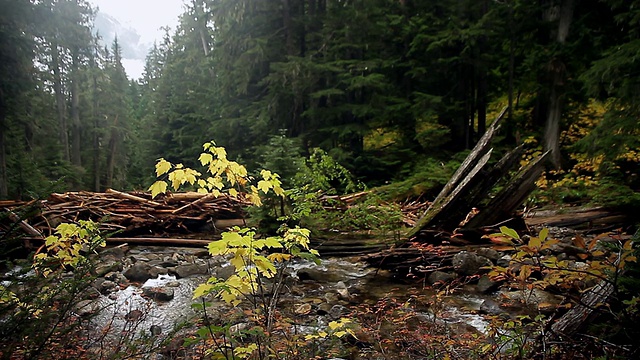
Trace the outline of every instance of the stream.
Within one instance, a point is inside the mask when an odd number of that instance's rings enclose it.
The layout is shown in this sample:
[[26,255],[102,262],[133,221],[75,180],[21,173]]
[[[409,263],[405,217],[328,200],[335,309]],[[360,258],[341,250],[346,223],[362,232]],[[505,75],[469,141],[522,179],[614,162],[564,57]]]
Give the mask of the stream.
[[[354,308],[365,305],[375,308],[381,299],[392,299],[399,303],[407,302],[417,317],[441,322],[460,327],[462,331],[483,333],[487,332],[488,322],[477,312],[487,296],[470,292],[440,296],[435,302],[436,292],[420,282],[413,283],[392,273],[372,268],[354,258],[323,258],[318,266],[310,261],[301,260],[294,263],[286,270],[287,285],[281,297],[280,307],[285,314],[296,318],[298,332],[309,333],[320,330],[330,321],[349,316]],[[170,334],[175,326],[198,315],[192,307],[192,294],[197,285],[206,281],[209,275],[228,276],[232,270],[224,259],[210,259],[201,249],[160,247],[133,247],[124,253],[114,256],[109,252],[101,256],[101,262],[120,261],[125,265],[123,269],[106,273],[103,277],[123,285],[110,289],[103,286],[108,280],[96,286],[102,293],[97,300],[86,303],[86,311],[94,312],[91,321],[95,329],[107,329],[112,341],[122,341],[118,337],[125,332],[151,335]],[[155,275],[144,281],[126,281],[120,274],[132,277],[127,268],[132,269],[135,264],[150,264],[146,271]],[[191,275],[184,272],[186,268],[191,269]],[[216,315],[224,318],[224,313]]]

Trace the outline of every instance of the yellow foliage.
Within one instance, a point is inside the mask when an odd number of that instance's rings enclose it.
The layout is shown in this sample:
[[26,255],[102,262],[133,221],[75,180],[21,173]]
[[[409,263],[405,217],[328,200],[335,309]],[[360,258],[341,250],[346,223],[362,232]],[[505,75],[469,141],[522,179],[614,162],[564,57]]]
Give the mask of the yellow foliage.
[[236,162],[228,160],[226,150],[222,147],[217,147],[213,141],[203,144],[204,152],[200,154],[198,159],[201,165],[205,167],[209,175],[206,179],[202,178],[202,174],[196,170],[184,167],[183,164],[173,164],[163,158],[159,159],[155,167],[157,177],[166,176],[166,180],[160,178],[148,188],[154,198],[158,195],[167,191],[169,181],[172,188],[176,191],[186,184],[197,187],[196,192],[201,193],[210,193],[217,197],[226,191],[230,196],[237,197],[241,190],[245,190],[250,185],[250,190],[247,199],[256,206],[262,206],[259,191],[267,195],[271,190],[278,196],[284,197],[285,193],[281,186],[279,175],[266,170],[262,171],[261,175],[263,179],[259,181],[257,187],[252,185],[246,168]]

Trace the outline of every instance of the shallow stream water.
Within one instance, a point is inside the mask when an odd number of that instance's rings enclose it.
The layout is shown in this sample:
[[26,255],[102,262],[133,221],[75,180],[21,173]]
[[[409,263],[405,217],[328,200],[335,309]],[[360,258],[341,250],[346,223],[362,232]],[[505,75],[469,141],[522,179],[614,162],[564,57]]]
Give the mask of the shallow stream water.
[[[439,297],[436,315],[433,304],[423,300],[436,296],[433,290],[423,287],[421,283],[412,283],[397,278],[391,273],[366,267],[365,264],[349,258],[326,258],[318,265],[309,261],[300,261],[293,264],[287,271],[291,284],[282,296],[282,305],[292,312],[302,304],[313,304],[315,310],[318,304],[328,302],[330,309],[335,310],[335,302],[339,302],[337,313],[332,315],[347,316],[350,308],[365,304],[376,307],[376,302],[386,297],[390,297],[399,302],[411,301],[418,293],[422,301],[411,304],[413,310],[422,315],[452,324],[466,324],[480,332],[485,332],[488,323],[477,311],[484,298],[473,294],[458,294]],[[191,306],[194,302],[192,294],[197,285],[207,280],[207,276],[200,276],[178,279],[171,275],[160,275],[155,279],[150,279],[140,286],[130,286],[110,294],[101,296],[99,303],[102,310],[93,320],[98,329],[108,325],[117,332],[130,329],[134,323],[136,331],[151,333],[152,329],[166,333],[172,330],[174,326],[196,315]],[[165,302],[151,300],[142,294],[146,287],[171,287],[175,295],[172,300]],[[319,315],[320,311],[310,311],[302,322],[306,324],[321,324],[327,322],[324,316]],[[301,325],[312,330],[313,326]]]

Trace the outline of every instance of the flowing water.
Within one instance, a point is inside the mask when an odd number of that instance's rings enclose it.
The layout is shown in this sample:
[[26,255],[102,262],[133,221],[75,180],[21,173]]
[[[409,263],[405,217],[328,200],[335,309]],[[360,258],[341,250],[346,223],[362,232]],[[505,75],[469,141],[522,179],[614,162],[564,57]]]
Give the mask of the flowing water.
[[[435,292],[419,283],[410,283],[403,279],[396,278],[394,274],[384,271],[378,271],[350,258],[326,258],[318,265],[309,261],[297,261],[287,270],[291,286],[282,297],[283,307],[290,307],[291,313],[302,304],[313,304],[314,309],[327,302],[326,310],[336,317],[348,315],[349,309],[364,304],[375,306],[376,302],[384,298],[391,298],[399,302],[411,301],[417,294],[423,299],[435,298]],[[177,324],[194,316],[192,293],[196,286],[206,280],[206,276],[193,277],[178,279],[171,275],[160,275],[155,279],[151,279],[140,286],[131,286],[100,298],[100,306],[103,310],[93,320],[98,327],[109,325],[114,329],[127,329],[133,322],[137,330],[151,332],[153,328],[164,333],[169,331]],[[438,314],[434,313],[433,302],[424,301],[412,303],[412,307],[417,314],[453,324],[467,324],[481,332],[486,332],[487,322],[476,312],[484,298],[471,294],[445,296],[439,297]],[[173,289],[174,297],[168,302],[154,301],[143,295],[144,288],[169,287]],[[314,324],[326,324],[326,318],[321,311],[312,311],[303,323]],[[301,328],[309,327],[306,331],[314,330],[314,326],[301,325]]]

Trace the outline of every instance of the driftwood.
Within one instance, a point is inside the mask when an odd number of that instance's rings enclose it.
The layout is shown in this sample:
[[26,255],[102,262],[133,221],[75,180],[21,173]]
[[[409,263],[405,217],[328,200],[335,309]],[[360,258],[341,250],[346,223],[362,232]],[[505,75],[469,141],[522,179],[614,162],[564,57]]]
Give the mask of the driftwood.
[[[26,219],[20,219],[14,214],[9,216],[13,222],[18,224],[30,237],[36,237],[52,233],[54,228],[62,222],[76,222],[80,220],[92,220],[100,223],[101,230],[105,232],[118,232],[120,236],[157,235],[169,233],[181,233],[220,229],[243,224],[237,220],[243,216],[243,209],[248,203],[241,194],[236,198],[226,195],[215,197],[208,194],[190,193],[168,194],[152,199],[149,193],[141,192],[122,192],[110,189],[104,193],[82,192],[53,193],[48,199],[40,201],[36,204],[39,209],[37,216]],[[5,201],[0,204],[0,209],[10,213],[24,204]]]
[[34,228],[25,221],[19,218],[14,212],[10,211],[8,211],[10,220],[15,222],[28,234],[32,236],[43,238],[43,236],[41,232]]

